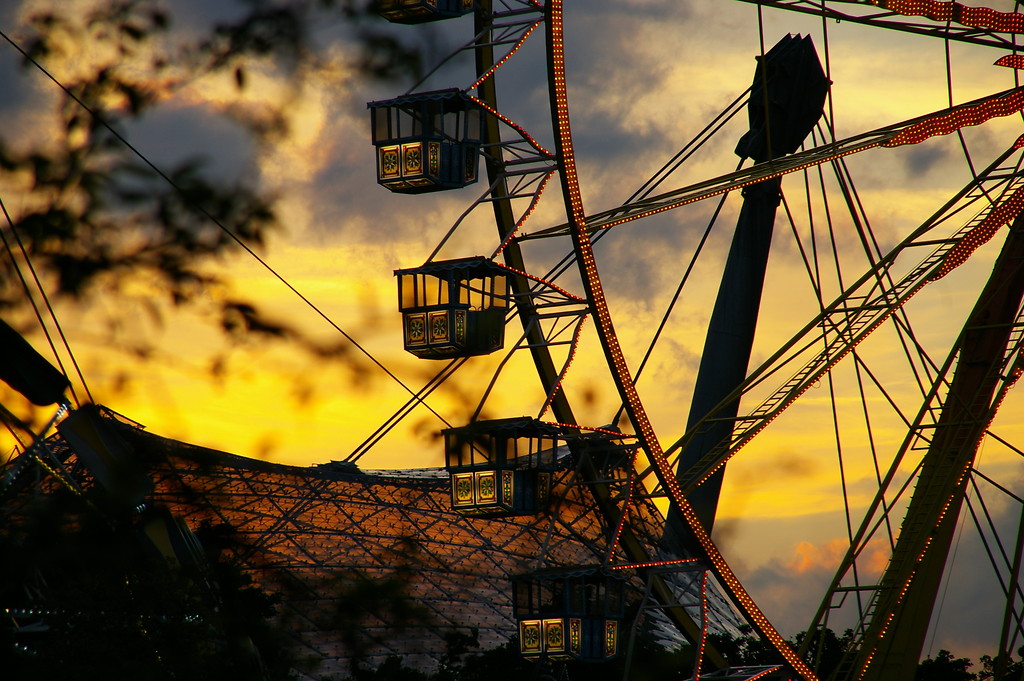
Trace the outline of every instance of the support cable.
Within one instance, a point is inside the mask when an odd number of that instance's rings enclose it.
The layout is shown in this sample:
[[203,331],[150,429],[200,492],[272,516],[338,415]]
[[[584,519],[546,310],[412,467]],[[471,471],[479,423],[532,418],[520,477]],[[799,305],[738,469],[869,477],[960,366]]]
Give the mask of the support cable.
[[[415,407],[419,403],[424,403],[425,398],[444,383],[468,358],[460,358],[452,360],[433,376],[418,392],[414,394],[382,424],[351,452],[344,460],[348,462],[356,462],[366,454],[405,418]],[[447,426],[452,427],[449,423],[445,422]]]
[[[89,401],[93,401],[91,393],[62,328],[57,319],[52,306],[22,242],[16,231],[12,220],[1,198],[0,207],[12,234],[16,239],[41,295],[77,373],[88,396]],[[2,229],[0,229],[0,237],[10,257],[15,270],[47,341],[62,374],[68,379],[69,374],[63,362],[26,279],[18,264],[9,242]],[[81,405],[73,384],[69,379],[68,384],[76,405]]]
[[646,198],[667,180],[669,176],[673,173],[711,138],[738,114],[742,111],[747,102],[746,98],[753,87],[749,87],[738,96],[696,135],[688,142],[668,161],[635,191],[623,204],[624,206]]
[[[659,324],[653,335],[645,353],[637,367],[634,378],[634,383],[639,380],[681,296],[682,291],[689,278],[717,220],[724,206],[729,193],[725,193],[721,197],[708,223],[675,291],[672,296]],[[617,423],[625,411],[625,404],[621,403],[611,423]],[[595,236],[595,243],[602,232]]]
[[[354,338],[346,332],[310,299],[303,294],[238,236],[202,206],[194,205],[195,210],[213,223],[269,273],[293,293],[308,307],[325,321],[382,371],[409,394],[416,397],[416,393]],[[0,29],[0,36],[19,52],[26,62],[30,63],[61,89],[64,93],[89,114],[150,169],[184,197],[186,193],[171,178],[144,155],[100,115],[64,85],[34,58],[4,32]],[[421,401],[420,403],[447,426],[452,426],[445,418],[429,405]]]
[[[952,70],[951,41],[949,35],[949,31],[951,27],[951,21],[946,21],[946,29],[943,41],[946,77],[947,99],[951,107],[953,104],[953,85]],[[965,158],[966,163],[973,179],[977,179],[977,173],[964,135],[962,129],[957,129],[956,133]]]
[[[688,142],[660,169],[628,198],[621,206],[626,207],[636,201],[644,199],[667,179],[669,175],[701,148],[742,110],[742,106],[746,103],[744,99],[749,92],[749,87],[722,111],[694,137]],[[570,251],[544,275],[544,279],[552,281],[564,274],[575,262],[575,251]],[[596,244],[611,230],[602,230],[593,234],[591,243]],[[721,204],[716,212],[721,210]]]

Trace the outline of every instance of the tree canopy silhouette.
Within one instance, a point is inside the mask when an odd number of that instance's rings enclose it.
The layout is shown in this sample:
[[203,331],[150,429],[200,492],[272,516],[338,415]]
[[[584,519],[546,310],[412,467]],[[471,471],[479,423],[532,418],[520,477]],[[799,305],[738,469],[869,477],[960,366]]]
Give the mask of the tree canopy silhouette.
[[[88,320],[88,334],[101,345],[120,348],[145,361],[155,348],[145,333],[128,334],[128,328],[144,323],[160,329],[169,309],[186,309],[219,332],[227,348],[284,339],[320,358],[333,358],[348,366],[348,344],[313,340],[232,287],[221,266],[226,256],[247,251],[258,256],[280,223],[276,197],[246,165],[224,168],[217,148],[206,148],[207,154],[154,162],[133,144],[133,134],[194,98],[196,83],[216,82],[218,105],[202,111],[253,149],[287,140],[291,124],[286,104],[238,105],[255,87],[253,73],[268,74],[294,84],[323,59],[338,60],[368,79],[408,79],[420,74],[420,47],[409,33],[400,41],[389,24],[374,14],[371,0],[245,0],[228,8],[201,3],[163,3],[152,0],[108,0],[97,3],[51,3],[46,10],[26,1],[15,26],[0,26],[8,64],[20,59],[22,73],[2,72],[15,96],[7,105],[19,122],[0,131],[0,317],[22,332],[38,328],[36,307],[69,305]],[[343,47],[327,55],[321,30],[325,25],[334,27],[329,38]],[[223,372],[223,357],[209,363],[212,373]]]
[[[151,302],[163,300],[172,305],[203,305],[228,336],[295,337],[294,330],[268,319],[256,304],[233,294],[207,265],[235,247],[258,251],[278,224],[274,197],[243,173],[210,172],[211,157],[186,159],[162,168],[135,150],[128,131],[134,123],[173,104],[176,96],[199,79],[228,74],[239,97],[250,87],[249,71],[256,66],[301,78],[303,66],[322,58],[313,45],[311,26],[329,21],[347,25],[348,59],[369,78],[399,78],[419,73],[419,49],[390,35],[387,23],[374,16],[370,2],[351,0],[290,0],[272,3],[248,0],[239,13],[226,18],[196,16],[199,6],[171,5],[143,0],[112,0],[98,4],[55,4],[48,10],[27,14],[17,30],[4,30],[8,50],[19,50],[24,73],[56,94],[18,103],[30,111],[35,133],[26,139],[15,127],[0,131],[0,198],[4,204],[4,218],[0,220],[4,252],[0,260],[0,315],[21,318],[26,305],[27,263],[31,263],[49,297],[87,304],[96,297],[134,296]],[[287,111],[266,108],[256,113],[226,106],[225,115],[231,125],[251,136],[252,144],[288,134]]]

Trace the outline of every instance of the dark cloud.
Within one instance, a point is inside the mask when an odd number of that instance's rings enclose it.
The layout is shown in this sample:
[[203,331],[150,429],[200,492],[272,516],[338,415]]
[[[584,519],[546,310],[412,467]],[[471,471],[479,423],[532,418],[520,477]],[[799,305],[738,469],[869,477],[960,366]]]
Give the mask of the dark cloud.
[[249,176],[250,182],[256,180],[254,139],[247,132],[223,113],[204,105],[169,106],[157,107],[126,127],[126,136],[141,153],[160,168],[169,169],[191,159],[200,159],[202,170],[212,176],[225,179]]
[[0,100],[0,115],[6,121],[10,121],[29,108],[45,107],[52,98],[47,96],[49,90],[50,95],[57,93],[57,86],[48,81],[43,83],[41,74],[22,65],[20,55],[5,40],[0,45],[0,92],[4,93]]
[[949,160],[950,153],[947,148],[936,145],[916,145],[907,155],[904,161],[908,172],[912,176],[919,176],[929,173]]

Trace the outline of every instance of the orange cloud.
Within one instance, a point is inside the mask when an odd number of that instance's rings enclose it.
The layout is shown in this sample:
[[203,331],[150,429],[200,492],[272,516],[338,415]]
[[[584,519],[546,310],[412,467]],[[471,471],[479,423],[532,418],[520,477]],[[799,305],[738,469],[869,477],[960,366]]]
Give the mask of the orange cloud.
[[832,539],[822,545],[816,545],[808,541],[800,541],[795,548],[795,557],[788,563],[788,567],[794,572],[801,573],[823,569],[833,569],[838,565],[848,546],[847,542],[841,539]]
[[[839,565],[849,547],[848,539],[835,538],[818,545],[808,541],[800,541],[794,549],[794,557],[786,564],[792,572],[799,574],[820,571],[834,571]],[[862,576],[878,574],[884,569],[889,559],[889,552],[887,544],[884,539],[872,540],[861,554],[858,564]]]

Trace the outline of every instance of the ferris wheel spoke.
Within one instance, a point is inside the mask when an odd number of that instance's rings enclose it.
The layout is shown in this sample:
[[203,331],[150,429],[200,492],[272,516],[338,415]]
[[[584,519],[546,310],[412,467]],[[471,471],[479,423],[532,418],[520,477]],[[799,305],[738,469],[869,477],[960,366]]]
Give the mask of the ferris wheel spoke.
[[[587,216],[585,220],[588,232],[594,233],[675,209],[773,178],[835,161],[850,155],[878,147],[889,147],[919,143],[933,136],[948,134],[968,125],[976,125],[995,117],[1010,115],[1024,108],[1024,88],[1016,88],[864,133],[839,141],[825,144],[775,160],[762,163],[706,181]],[[569,223],[523,234],[517,240],[526,241],[535,239],[567,236],[571,232]]]
[[[1021,206],[1024,178],[1004,179],[1005,164],[1016,152],[1012,147],[992,165],[991,183],[984,187],[988,173],[966,187],[959,196],[858,280],[760,367],[740,386],[666,451],[669,455],[677,453],[718,420],[717,414],[770,375],[779,375],[785,366],[798,363],[809,348],[820,348],[779,388],[750,413],[735,420],[732,436],[710,450],[679,478],[686,494],[692,492],[787,408],[802,394],[929,282],[935,281],[971,256],[964,249],[977,247],[975,240],[991,230],[992,224],[1005,224]],[[1003,203],[987,205],[952,237],[936,240],[931,229],[941,222],[944,214],[958,207],[958,198],[979,201],[987,194],[1001,195]],[[901,256],[921,247],[935,248],[930,255],[903,277],[887,285],[882,285]]]
[[[855,644],[845,655],[838,678],[879,679],[898,670],[897,677],[912,674],[918,662],[902,652],[921,650],[967,487],[969,474],[984,434],[1005,392],[1020,377],[1020,371],[1007,371],[1007,359],[1020,352],[1020,311],[1024,293],[1024,277],[1013,263],[1024,253],[1024,220],[1018,213],[991,274],[943,367],[949,376],[949,388],[920,461],[912,477],[916,478],[899,534],[886,567],[876,585],[869,588],[870,599],[859,624],[855,628]],[[854,562],[853,548],[866,545],[863,524],[828,592],[818,616],[837,595],[844,576]],[[883,649],[897,654],[887,660],[884,672],[874,658],[874,651]],[[900,452],[900,458],[912,451],[916,434],[913,428]],[[918,424],[931,417],[932,406],[926,402],[918,418]],[[892,481],[899,462],[894,462],[881,491]]]
[[1016,49],[1013,39],[1014,35],[1024,32],[1024,17],[1019,14],[998,11],[983,7],[968,7],[955,2],[928,0],[909,2],[905,0],[737,0],[746,3],[817,16],[833,21],[855,23],[891,30],[984,46],[1012,50]]

